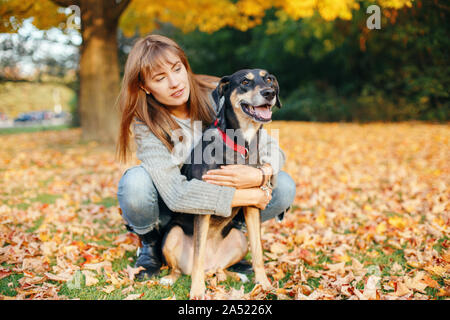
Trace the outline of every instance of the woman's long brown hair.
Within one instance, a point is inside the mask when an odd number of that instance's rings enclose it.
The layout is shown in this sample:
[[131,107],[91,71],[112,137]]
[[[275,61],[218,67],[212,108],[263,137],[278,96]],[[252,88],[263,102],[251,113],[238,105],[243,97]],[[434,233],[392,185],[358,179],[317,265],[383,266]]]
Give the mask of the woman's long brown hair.
[[172,39],[159,35],[149,35],[138,40],[134,45],[128,56],[125,67],[121,90],[118,99],[118,105],[121,117],[118,141],[116,148],[116,159],[122,162],[127,162],[131,132],[130,127],[135,118],[145,123],[153,134],[164,143],[168,150],[172,151],[174,145],[171,139],[171,131],[180,127],[171,116],[167,107],[158,102],[151,94],[147,95],[140,87],[144,87],[144,80],[151,74],[152,70],[164,61],[169,51],[179,57],[187,71],[190,88],[190,95],[187,104],[191,121],[200,120],[204,127],[213,122],[215,114],[209,103],[208,93],[215,88],[214,82],[220,81],[217,77],[193,74],[184,51]]

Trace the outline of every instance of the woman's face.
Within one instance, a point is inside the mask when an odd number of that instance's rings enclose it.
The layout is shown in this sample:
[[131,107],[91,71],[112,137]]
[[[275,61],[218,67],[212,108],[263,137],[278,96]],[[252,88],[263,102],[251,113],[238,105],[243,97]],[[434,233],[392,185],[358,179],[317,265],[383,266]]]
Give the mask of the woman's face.
[[145,79],[145,88],[149,93],[153,94],[154,98],[164,105],[176,107],[184,107],[189,99],[190,89],[187,71],[184,65],[178,56],[170,52],[168,52],[164,62],[161,67],[155,68],[150,75],[149,79]]

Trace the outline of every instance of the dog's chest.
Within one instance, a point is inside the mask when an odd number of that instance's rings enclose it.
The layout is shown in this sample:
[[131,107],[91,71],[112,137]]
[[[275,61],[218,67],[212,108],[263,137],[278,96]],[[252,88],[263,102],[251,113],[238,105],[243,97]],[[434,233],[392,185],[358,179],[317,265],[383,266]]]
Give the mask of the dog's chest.
[[258,131],[259,127],[256,127],[253,123],[249,123],[246,127],[241,128],[243,136],[245,140],[249,145],[253,140],[255,138]]

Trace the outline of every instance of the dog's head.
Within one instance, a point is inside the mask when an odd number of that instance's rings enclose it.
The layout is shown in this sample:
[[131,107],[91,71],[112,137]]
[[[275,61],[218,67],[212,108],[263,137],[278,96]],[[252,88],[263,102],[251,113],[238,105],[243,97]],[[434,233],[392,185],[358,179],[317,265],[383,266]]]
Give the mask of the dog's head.
[[281,107],[281,103],[279,99],[279,86],[275,76],[262,69],[240,70],[229,76],[224,76],[218,84],[215,94],[219,99],[225,99],[225,103],[227,103],[233,108],[234,112],[238,118],[245,119],[260,123],[266,123],[271,121],[272,111],[273,106]]

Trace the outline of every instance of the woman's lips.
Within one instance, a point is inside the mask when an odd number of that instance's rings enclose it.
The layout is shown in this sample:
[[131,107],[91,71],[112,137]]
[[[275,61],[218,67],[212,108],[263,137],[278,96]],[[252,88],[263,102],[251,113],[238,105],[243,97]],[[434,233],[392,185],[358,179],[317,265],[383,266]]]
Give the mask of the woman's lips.
[[184,91],[184,89],[184,88],[177,91],[170,96],[174,97],[178,97],[182,95]]

